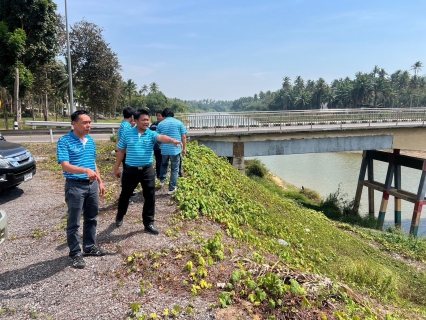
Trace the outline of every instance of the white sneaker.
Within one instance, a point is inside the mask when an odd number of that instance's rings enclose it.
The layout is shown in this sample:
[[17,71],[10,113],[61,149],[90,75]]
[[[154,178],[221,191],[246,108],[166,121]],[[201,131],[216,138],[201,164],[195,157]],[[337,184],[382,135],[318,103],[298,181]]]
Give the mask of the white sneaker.
[[172,195],[177,191],[177,187],[176,186],[173,190],[169,190],[167,193],[168,195]]

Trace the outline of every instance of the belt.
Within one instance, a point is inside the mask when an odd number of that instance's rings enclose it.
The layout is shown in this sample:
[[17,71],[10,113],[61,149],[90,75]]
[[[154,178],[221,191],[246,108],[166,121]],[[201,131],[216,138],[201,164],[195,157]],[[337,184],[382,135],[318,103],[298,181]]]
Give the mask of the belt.
[[126,168],[134,170],[143,170],[151,167],[152,166],[152,162],[151,164],[144,166],[137,166],[139,167],[130,166],[126,164]]
[[77,178],[78,179],[67,178],[67,180],[80,183],[85,183],[90,184],[94,182],[95,181],[97,180],[91,181],[89,179],[85,179]]

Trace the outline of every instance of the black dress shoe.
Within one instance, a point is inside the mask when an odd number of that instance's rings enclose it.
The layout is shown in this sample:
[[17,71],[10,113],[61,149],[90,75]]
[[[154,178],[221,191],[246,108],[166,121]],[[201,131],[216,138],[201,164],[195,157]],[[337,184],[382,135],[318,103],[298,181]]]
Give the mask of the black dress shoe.
[[123,219],[116,219],[116,227],[121,227],[123,224]]
[[145,226],[144,232],[155,235],[158,235],[159,233],[159,232],[155,227],[153,224],[149,224],[151,225]]

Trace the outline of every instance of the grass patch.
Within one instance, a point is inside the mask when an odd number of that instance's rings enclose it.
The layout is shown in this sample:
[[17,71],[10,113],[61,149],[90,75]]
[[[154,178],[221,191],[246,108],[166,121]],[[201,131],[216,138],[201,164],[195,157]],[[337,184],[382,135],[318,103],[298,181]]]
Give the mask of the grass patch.
[[[356,232],[356,228],[330,220],[321,213],[301,206],[305,202],[312,203],[305,194],[298,193],[293,190],[281,191],[266,182],[259,184],[259,178],[249,179],[235,170],[225,161],[215,156],[211,150],[190,144],[190,152],[184,163],[184,169],[189,179],[180,181],[180,188],[175,197],[178,201],[182,217],[189,219],[196,219],[201,216],[205,216],[221,224],[228,235],[256,248],[261,252],[274,254],[291,266],[304,271],[323,274],[333,279],[344,282],[381,301],[401,306],[409,306],[426,313],[426,275],[419,272],[403,261],[397,260],[371,246],[365,238]],[[279,239],[285,240],[289,245],[285,246],[278,244]],[[284,195],[290,195],[290,200]]]

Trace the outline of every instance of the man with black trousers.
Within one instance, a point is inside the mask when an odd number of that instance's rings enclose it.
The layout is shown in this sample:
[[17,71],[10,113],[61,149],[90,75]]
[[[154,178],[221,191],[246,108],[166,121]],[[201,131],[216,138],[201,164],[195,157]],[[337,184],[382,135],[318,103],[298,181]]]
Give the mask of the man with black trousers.
[[[162,158],[160,145],[157,141],[154,146],[155,167],[156,171],[156,176],[158,180],[160,177],[160,171],[162,160]],[[162,115],[162,111],[157,111],[156,113],[157,121],[153,122],[150,127],[150,130],[155,131],[156,131],[158,125],[164,118]]]
[[[77,110],[71,116],[71,122],[73,129],[67,134],[61,137],[57,144],[57,159],[62,168],[63,174],[66,179],[65,186],[65,199],[68,208],[67,231],[67,243],[70,251],[69,255],[72,260],[72,267],[81,269],[87,266],[82,256],[104,256],[107,252],[101,248],[96,243],[96,235],[99,200],[99,194],[104,197],[105,189],[96,162],[96,145],[93,139],[89,135],[91,127],[91,118],[85,110]],[[81,221],[79,220],[83,214],[83,251],[80,247],[80,237],[78,232]]]
[[[116,220],[116,226],[119,227],[123,224],[123,220],[128,208],[130,198],[138,183],[142,185],[144,201],[142,216],[145,232],[155,235],[159,233],[154,224],[155,208],[155,173],[152,166],[153,160],[153,148],[155,143],[159,142],[167,144],[172,144],[176,147],[181,146],[181,142],[164,135],[160,135],[156,132],[149,129],[149,123],[150,119],[148,110],[140,109],[134,115],[136,126],[129,130],[126,130],[122,138],[118,144],[118,151],[114,171],[114,175],[119,178],[122,174],[122,189],[119,199]],[[120,164],[124,157],[126,152],[126,165],[122,173],[120,172]]]

